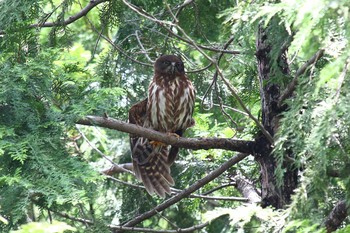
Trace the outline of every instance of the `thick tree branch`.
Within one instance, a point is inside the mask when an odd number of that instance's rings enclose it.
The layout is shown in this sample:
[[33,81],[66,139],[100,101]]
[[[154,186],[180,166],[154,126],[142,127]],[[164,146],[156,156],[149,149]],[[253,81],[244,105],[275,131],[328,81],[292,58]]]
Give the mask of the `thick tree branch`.
[[348,215],[349,208],[346,204],[346,202],[347,201],[343,200],[337,203],[325,221],[324,224],[327,231],[328,232],[332,232],[336,230],[341,224]]
[[157,141],[165,143],[169,145],[173,145],[178,147],[196,150],[201,149],[222,149],[240,152],[243,153],[254,154],[255,143],[252,141],[239,140],[226,138],[185,138],[181,137],[179,138],[146,128],[145,128],[132,124],[110,118],[101,117],[95,116],[88,116],[84,119],[79,119],[76,123],[84,125],[97,126],[103,127],[120,131],[141,136],[147,138],[151,140]]
[[298,82],[298,78],[303,74],[304,74],[310,65],[314,64],[322,57],[324,53],[324,49],[321,49],[311,58],[304,64],[298,69],[293,79],[289,84],[287,87],[280,96],[279,100],[278,101],[278,107],[280,107],[283,105],[283,101],[289,97],[291,96],[291,95],[294,91]]
[[124,224],[122,225],[125,226],[134,226],[139,223],[157,214],[157,213],[162,211],[174,204],[178,202],[182,199],[188,196],[214,179],[220,175],[235,164],[244,159],[244,158],[248,156],[248,154],[242,154],[242,153],[233,157],[226,162],[221,165],[221,166],[210,173],[205,177],[204,178],[199,180],[195,183],[175,196],[167,200],[153,209],[138,216]]

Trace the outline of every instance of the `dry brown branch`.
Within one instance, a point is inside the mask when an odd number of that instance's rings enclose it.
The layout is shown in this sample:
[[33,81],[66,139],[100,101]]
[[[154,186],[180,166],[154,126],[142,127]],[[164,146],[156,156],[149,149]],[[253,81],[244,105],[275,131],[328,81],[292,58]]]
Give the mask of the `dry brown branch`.
[[304,74],[307,69],[312,65],[316,63],[323,55],[324,53],[324,49],[321,49],[311,58],[304,64],[298,69],[293,79],[289,84],[287,87],[280,96],[279,100],[278,101],[278,107],[281,107],[283,104],[284,100],[291,96],[295,89],[298,82],[298,78],[303,74]]
[[253,141],[239,140],[228,138],[185,138],[181,137],[179,138],[146,128],[132,124],[127,123],[122,121],[109,118],[94,116],[88,116],[84,119],[80,119],[75,123],[79,124],[93,126],[98,126],[137,135],[142,137],[172,145],[182,148],[193,149],[193,150],[204,149],[222,149],[240,152],[243,153],[254,154],[255,144]]
[[132,172],[133,167],[132,163],[124,163],[126,164],[121,164],[113,165],[108,169],[101,171],[101,173],[108,175],[112,175],[120,173],[124,173],[124,172],[128,171],[128,174],[131,170]]
[[237,174],[233,179],[236,185],[235,185],[242,195],[249,200],[249,203],[259,203],[261,202],[261,198],[259,194],[257,192],[254,185],[245,177],[243,175]]
[[166,209],[172,205],[178,202],[189,195],[205,185],[220,175],[235,164],[242,160],[249,155],[241,153],[233,157],[224,163],[219,167],[213,171],[203,178],[199,180],[192,185],[173,197],[170,198],[161,204],[157,206],[153,209],[142,214],[138,216],[124,224],[122,225],[125,226],[134,226],[139,223],[149,218]]

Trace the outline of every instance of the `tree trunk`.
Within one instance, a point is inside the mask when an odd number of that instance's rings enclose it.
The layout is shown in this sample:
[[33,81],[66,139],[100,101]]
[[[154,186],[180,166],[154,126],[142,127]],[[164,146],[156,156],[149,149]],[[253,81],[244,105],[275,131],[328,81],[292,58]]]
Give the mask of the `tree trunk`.
[[[257,52],[256,53],[258,68],[262,109],[262,113],[261,117],[264,128],[274,137],[279,127],[279,120],[282,109],[278,108],[278,102],[280,95],[280,85],[270,80],[280,80],[287,77],[289,74],[289,70],[286,53],[286,48],[275,48],[276,43],[271,43],[269,36],[282,36],[280,35],[269,35],[269,27],[265,28],[259,26],[256,43]],[[276,208],[282,208],[290,202],[291,195],[296,187],[297,185],[297,170],[288,164],[286,163],[282,165],[285,170],[283,184],[279,187],[277,184],[275,173],[277,166],[276,160],[272,154],[272,146],[263,135],[258,135],[256,138],[257,145],[255,159],[259,164],[261,169],[262,201],[262,206],[266,206],[270,205]],[[271,50],[277,50],[281,51],[275,63],[272,62]],[[283,77],[276,77],[277,74],[285,76]],[[272,70],[272,64],[279,64],[274,66]],[[275,28],[278,25],[274,24]],[[278,72],[275,71],[279,68]]]

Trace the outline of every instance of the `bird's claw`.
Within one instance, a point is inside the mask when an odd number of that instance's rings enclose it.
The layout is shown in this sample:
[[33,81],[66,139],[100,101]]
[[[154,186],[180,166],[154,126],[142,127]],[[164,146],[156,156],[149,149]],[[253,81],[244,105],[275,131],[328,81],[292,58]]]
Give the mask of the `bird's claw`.
[[168,145],[162,142],[156,141],[150,141],[150,144],[154,147],[159,147],[166,146]]

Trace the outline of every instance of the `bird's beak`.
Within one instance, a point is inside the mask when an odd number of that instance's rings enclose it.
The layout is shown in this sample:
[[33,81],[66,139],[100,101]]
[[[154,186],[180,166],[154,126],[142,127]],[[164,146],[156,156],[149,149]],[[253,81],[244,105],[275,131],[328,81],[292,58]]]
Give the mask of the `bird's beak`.
[[175,65],[176,63],[175,62],[171,62],[171,73],[174,74],[175,74]]

